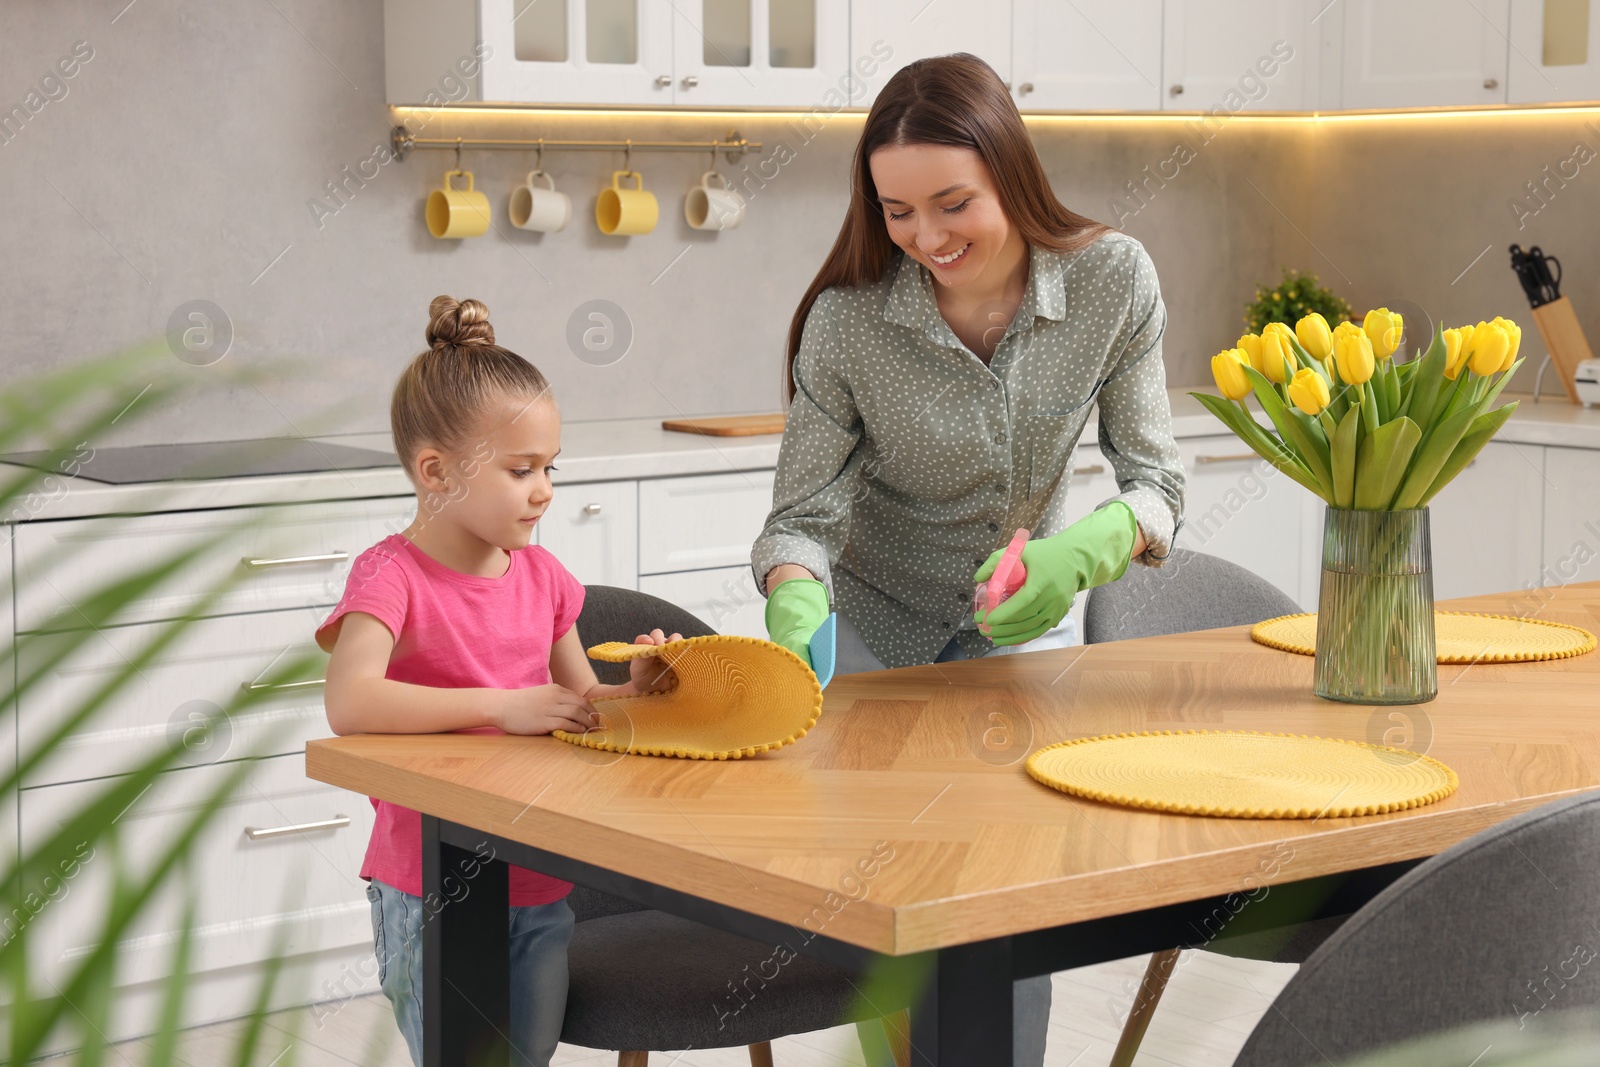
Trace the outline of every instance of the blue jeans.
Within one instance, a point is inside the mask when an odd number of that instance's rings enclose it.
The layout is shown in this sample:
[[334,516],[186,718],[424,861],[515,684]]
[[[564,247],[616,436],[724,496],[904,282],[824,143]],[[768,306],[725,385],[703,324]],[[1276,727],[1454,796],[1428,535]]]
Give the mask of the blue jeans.
[[[513,1047],[512,1067],[547,1067],[558,1043],[564,1019],[568,985],[567,950],[575,918],[564,899],[550,904],[509,908],[511,1022],[509,1037]],[[381,988],[390,1002],[414,1064],[422,1066],[423,908],[421,899],[374,879],[368,883],[367,895],[371,905],[374,944]]]
[[[1013,1067],[1043,1067],[1052,996],[1052,983],[1050,974],[1013,982]],[[885,665],[869,650],[856,627],[841,613],[837,620],[836,673],[843,674],[882,669]],[[1058,626],[1025,645],[998,647],[987,654],[993,656],[1062,647],[1079,643],[1074,622],[1068,617]],[[964,649],[953,636],[932,662],[941,663],[969,658]]]

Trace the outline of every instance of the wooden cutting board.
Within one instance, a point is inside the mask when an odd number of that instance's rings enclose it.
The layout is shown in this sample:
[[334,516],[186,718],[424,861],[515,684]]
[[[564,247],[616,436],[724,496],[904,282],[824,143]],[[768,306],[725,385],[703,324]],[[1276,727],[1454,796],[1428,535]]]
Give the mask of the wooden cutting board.
[[743,436],[773,434],[780,434],[784,431],[786,416],[782,413],[674,419],[662,420],[663,430],[716,436]]

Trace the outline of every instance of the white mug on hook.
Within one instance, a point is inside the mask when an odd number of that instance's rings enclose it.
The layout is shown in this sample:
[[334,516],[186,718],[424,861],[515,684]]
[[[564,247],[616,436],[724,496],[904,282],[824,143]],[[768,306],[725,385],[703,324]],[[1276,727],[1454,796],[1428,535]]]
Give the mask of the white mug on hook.
[[[701,230],[718,231],[736,228],[742,221],[746,208],[746,202],[727,179],[714,170],[710,170],[701,175],[700,184],[690,189],[685,200],[685,219],[691,227]],[[709,185],[714,179],[721,187]]]
[[[566,194],[556,191],[552,176],[540,168],[528,173],[524,182],[513,189],[510,196],[509,216],[513,224],[519,228],[532,231],[551,232],[562,230],[567,224],[571,215],[571,200]],[[537,184],[541,177],[545,185]]]

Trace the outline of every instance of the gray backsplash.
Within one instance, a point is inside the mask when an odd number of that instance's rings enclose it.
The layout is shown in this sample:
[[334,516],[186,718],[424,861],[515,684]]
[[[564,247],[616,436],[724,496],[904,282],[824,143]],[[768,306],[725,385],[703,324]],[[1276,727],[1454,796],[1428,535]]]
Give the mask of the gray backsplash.
[[[500,340],[545,370],[569,420],[776,410],[784,343],[793,308],[837,234],[861,113],[838,113],[808,139],[797,116],[766,114],[434,115],[424,136],[709,139],[736,128],[764,150],[722,171],[742,181],[752,201],[743,227],[720,235],[692,231],[682,219],[682,195],[707,164],[706,156],[636,153],[635,163],[662,204],[656,232],[627,240],[600,236],[592,221],[596,193],[622,159],[607,153],[547,153],[546,164],[573,199],[574,221],[564,232],[538,236],[511,229],[504,210],[509,189],[532,165],[532,154],[468,151],[464,161],[494,205],[496,231],[462,243],[433,240],[423,225],[422,201],[453,160],[443,151],[369,165],[396,117],[383,101],[382,0],[245,4],[12,0],[0,41],[0,108],[20,105],[79,40],[94,52],[20,128],[0,136],[0,174],[8,194],[0,215],[0,292],[5,293],[4,373],[10,380],[164,334],[174,310],[201,299],[222,308],[235,336],[220,368],[298,362],[261,385],[212,388],[106,441],[110,444],[383,430],[394,375],[422,345],[427,303],[438,292],[486,301]],[[1583,165],[1522,228],[1508,201],[1570,156],[1579,140],[1600,151],[1600,125],[1572,115],[1347,123],[1228,122],[1205,144],[1185,121],[1032,120],[1031,129],[1059,197],[1084,215],[1121,222],[1154,256],[1170,316],[1164,352],[1173,384],[1209,384],[1208,357],[1240,333],[1243,303],[1284,265],[1315,272],[1361,309],[1377,303],[1420,308],[1453,322],[1507,313],[1525,324],[1529,355],[1542,352],[1504,252],[1509,242],[1539,243],[1563,260],[1584,327],[1600,341],[1600,248],[1600,172]],[[604,367],[583,362],[567,343],[569,319],[592,299],[621,307],[635,334],[625,357]],[[1173,156],[1180,141],[1195,151],[1170,180],[1150,179],[1142,207],[1127,191]],[[203,385],[212,369],[185,370]]]

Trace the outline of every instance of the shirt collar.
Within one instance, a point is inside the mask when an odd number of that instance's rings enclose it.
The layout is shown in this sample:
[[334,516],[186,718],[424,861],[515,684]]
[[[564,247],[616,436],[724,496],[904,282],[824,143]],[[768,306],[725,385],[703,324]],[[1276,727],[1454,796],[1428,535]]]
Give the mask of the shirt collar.
[[[931,272],[914,258],[902,252],[884,310],[885,320],[915,329],[921,329],[940,343],[959,343],[939,313],[933,287]],[[1008,333],[1027,328],[1040,316],[1059,322],[1066,316],[1065,273],[1061,257],[1050,250],[1029,245],[1029,275],[1022,299]]]

